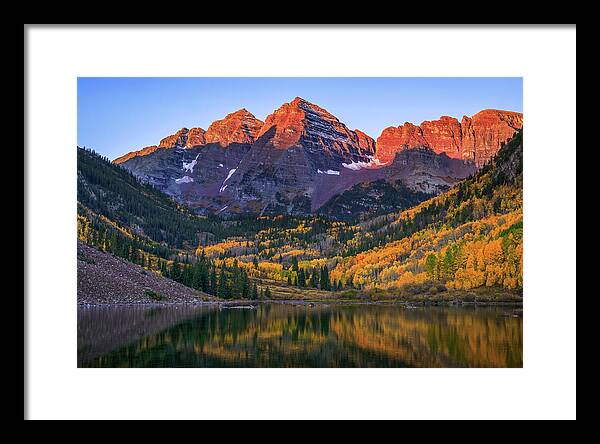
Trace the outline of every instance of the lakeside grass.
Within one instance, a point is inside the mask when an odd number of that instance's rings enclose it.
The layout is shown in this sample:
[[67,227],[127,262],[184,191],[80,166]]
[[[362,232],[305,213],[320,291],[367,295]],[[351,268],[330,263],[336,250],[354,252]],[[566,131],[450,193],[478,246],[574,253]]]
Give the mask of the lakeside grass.
[[402,302],[425,303],[450,303],[454,302],[469,303],[522,303],[523,299],[522,290],[509,290],[497,287],[481,287],[469,290],[448,290],[442,285],[413,285],[391,290],[357,290],[353,289],[336,292],[325,291],[312,288],[301,289],[284,285],[272,281],[261,284],[270,287],[273,300],[294,300],[310,302]]

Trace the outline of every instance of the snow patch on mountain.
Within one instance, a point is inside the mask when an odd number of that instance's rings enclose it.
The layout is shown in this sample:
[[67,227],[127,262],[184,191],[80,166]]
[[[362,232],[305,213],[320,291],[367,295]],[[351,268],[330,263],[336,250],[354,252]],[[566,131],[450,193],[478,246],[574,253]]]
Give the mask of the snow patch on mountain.
[[184,177],[177,179],[175,179],[176,184],[189,183],[194,181],[193,178],[192,178],[188,176],[184,176]]
[[339,171],[331,170],[323,171],[319,169],[317,171],[318,174],[338,175],[340,175],[340,173]]
[[230,179],[232,175],[236,172],[237,168],[233,168],[232,170],[231,168],[226,178],[223,183],[224,185],[226,181]]
[[188,172],[193,173],[193,169],[197,162],[198,156],[199,158],[200,153],[198,153],[198,154],[194,160],[191,161],[193,162],[187,163],[184,160],[183,163],[183,170]]
[[360,161],[358,162],[351,161],[350,163],[342,163],[342,166],[348,169],[356,171],[360,170],[364,168],[368,169],[371,168],[376,168],[384,166],[390,162],[380,162],[380,160],[371,156],[367,156],[370,160],[367,162]]
[[221,192],[225,190],[227,186],[226,183],[236,171],[237,169],[238,168],[233,168],[232,170],[231,168],[227,176],[223,182],[219,192]]

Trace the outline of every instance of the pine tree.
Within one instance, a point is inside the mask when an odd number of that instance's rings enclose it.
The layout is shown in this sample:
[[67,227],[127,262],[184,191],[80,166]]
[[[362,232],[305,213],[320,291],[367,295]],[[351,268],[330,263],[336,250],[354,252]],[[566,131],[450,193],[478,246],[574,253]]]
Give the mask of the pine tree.
[[298,287],[302,288],[306,287],[306,278],[305,274],[304,269],[299,269],[298,273],[297,284]]
[[224,262],[219,273],[217,292],[217,296],[223,298],[227,298],[230,296],[228,291],[226,274],[225,273],[225,267]]
[[177,258],[173,261],[169,275],[172,280],[179,281],[181,280],[181,271],[179,263],[177,259]]
[[329,291],[331,288],[329,277],[329,273],[327,265],[323,265],[323,267],[321,267],[320,284],[320,289]]
[[245,270],[242,270],[242,298],[247,299],[250,297],[251,293],[251,289],[249,280]]
[[209,293],[212,295],[217,296],[218,288],[218,282],[217,278],[216,267],[212,265],[211,270],[209,288]]
[[190,287],[192,286],[192,282],[191,269],[189,266],[184,263],[182,266],[182,269],[180,282],[185,285]]
[[317,268],[316,266],[313,270],[312,277],[311,275],[310,282],[310,286],[314,288],[318,288],[319,286],[319,271],[318,273]]
[[242,281],[240,271],[238,267],[237,259],[234,259],[231,270],[231,286],[230,284],[231,296],[234,298],[240,298],[242,291]]

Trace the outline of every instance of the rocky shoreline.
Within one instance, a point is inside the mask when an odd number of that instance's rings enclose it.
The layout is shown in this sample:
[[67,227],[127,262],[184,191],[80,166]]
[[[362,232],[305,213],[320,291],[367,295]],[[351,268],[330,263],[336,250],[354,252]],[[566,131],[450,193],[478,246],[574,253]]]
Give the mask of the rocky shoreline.
[[77,248],[77,301],[79,305],[116,305],[123,304],[130,305],[137,304],[176,303],[197,304],[214,300],[210,295],[190,288],[163,277],[158,274],[107,253],[97,250],[78,241]]

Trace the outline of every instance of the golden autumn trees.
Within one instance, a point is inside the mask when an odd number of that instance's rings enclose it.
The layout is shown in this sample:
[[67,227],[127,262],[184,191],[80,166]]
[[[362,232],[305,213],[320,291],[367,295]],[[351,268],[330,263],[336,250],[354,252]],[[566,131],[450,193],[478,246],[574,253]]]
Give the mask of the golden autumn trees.
[[522,227],[522,213],[518,211],[507,215],[490,217],[476,222],[469,222],[452,229],[424,230],[404,239],[341,260],[331,272],[332,279],[348,282],[351,278],[356,287],[367,289],[375,288],[388,289],[410,284],[421,284],[429,281],[443,283],[450,289],[468,289],[484,286],[498,286],[511,289],[522,288]]

